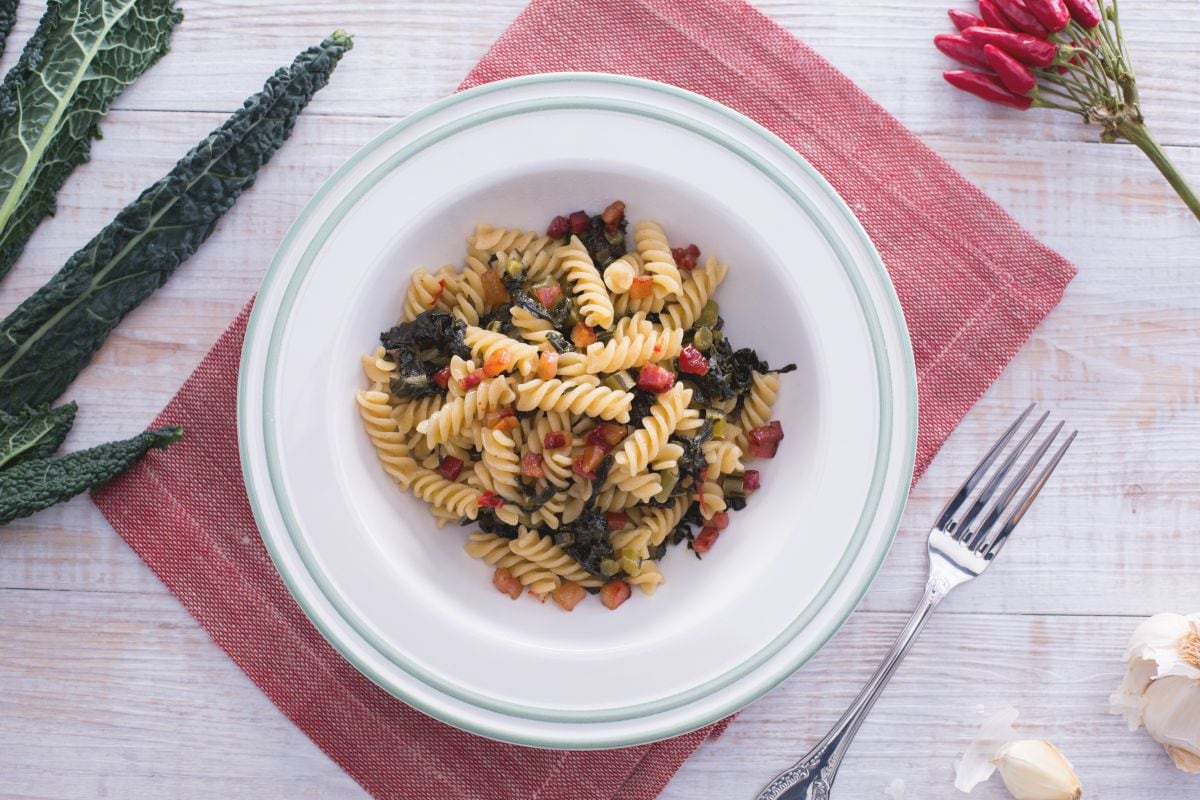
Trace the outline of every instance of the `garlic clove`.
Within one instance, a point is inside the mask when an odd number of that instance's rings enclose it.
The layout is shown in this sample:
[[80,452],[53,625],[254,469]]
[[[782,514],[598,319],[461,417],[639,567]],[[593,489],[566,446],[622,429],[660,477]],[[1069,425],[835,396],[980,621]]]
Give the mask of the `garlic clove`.
[[968,746],[955,765],[955,787],[963,792],[968,793],[977,785],[987,780],[997,768],[991,759],[1004,744],[1016,738],[1016,734],[1012,727],[1018,716],[1018,710],[1009,706],[1001,709],[983,721],[974,739]]
[[1145,690],[1141,714],[1143,722],[1152,738],[1164,745],[1177,767],[1189,772],[1200,772],[1200,683],[1177,675],[1157,679]]
[[1142,622],[1132,635],[1125,659],[1132,664],[1136,659],[1154,662],[1156,670],[1151,679],[1175,675],[1200,680],[1200,613],[1186,615],[1162,613],[1153,616]]
[[1082,789],[1071,765],[1053,745],[1043,740],[1018,740],[1004,745],[993,760],[1005,785],[1016,800],[1078,800],[1082,795]]

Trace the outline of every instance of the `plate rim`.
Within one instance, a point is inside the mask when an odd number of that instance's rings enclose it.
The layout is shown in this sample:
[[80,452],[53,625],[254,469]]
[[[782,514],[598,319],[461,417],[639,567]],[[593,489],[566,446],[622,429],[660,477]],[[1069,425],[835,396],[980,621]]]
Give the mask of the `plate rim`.
[[[340,186],[351,169],[409,127],[443,110],[484,95],[516,87],[565,81],[609,83],[670,94],[704,107],[740,125],[800,168],[831,201],[863,248],[867,261],[877,273],[878,287],[892,314],[879,316],[869,287],[865,285],[865,266],[858,257],[839,258],[850,277],[869,320],[879,326],[881,342],[872,344],[876,354],[881,396],[887,387],[896,389],[894,377],[902,378],[908,410],[907,435],[898,454],[889,454],[881,469],[878,490],[872,485],[859,524],[865,538],[878,523],[877,513],[888,490],[885,479],[896,456],[903,456],[899,473],[911,477],[915,461],[917,404],[915,364],[904,315],[879,254],[847,203],[812,165],[784,141],[753,120],[706,97],[670,85],[644,79],[601,73],[560,72],[526,76],[490,83],[444,98],[399,120],[367,142],[323,182],[288,229],[263,277],[262,290],[275,280],[287,281],[284,297],[298,276],[305,273],[294,264],[284,269],[284,254],[292,249],[296,235],[320,203],[336,188],[347,193],[337,204],[337,210],[361,197],[364,183],[390,163],[390,158],[348,187]],[[709,694],[727,689],[753,673],[781,651],[817,613],[832,611],[832,617],[806,648],[789,658],[776,679],[759,684],[728,701],[719,713],[698,721],[693,716],[684,721],[661,726],[652,733],[624,744],[657,740],[695,729],[737,710],[771,689],[810,659],[846,621],[877,575],[894,540],[907,497],[909,481],[897,482],[896,492],[900,495],[893,519],[887,521],[887,531],[872,554],[874,561],[841,604],[830,609],[828,596],[820,606],[815,598],[769,645],[720,675],[682,693],[613,711],[631,711],[626,716],[613,716],[613,712],[592,715],[590,709],[533,716],[513,711],[524,707],[518,704],[467,697],[396,664],[400,669],[429,689],[469,705],[476,710],[490,711],[524,720],[553,723],[600,724],[645,718],[661,713],[677,712]],[[285,566],[273,534],[260,534],[284,583],[311,622],[345,659],[363,674],[399,699],[449,724],[482,735],[523,744],[563,747],[562,737],[514,737],[512,732],[449,709],[436,707],[363,662],[326,623]],[[239,370],[238,397],[238,428],[243,477],[260,532],[273,527],[265,521],[251,460],[261,449],[250,450],[251,439],[246,430],[249,408],[247,395],[249,354],[253,344],[263,335],[258,328],[272,324],[265,363],[269,365],[274,353],[273,344],[287,305],[286,298],[280,306],[273,303],[270,309],[256,303],[248,322]],[[390,663],[396,663],[383,647],[343,613],[342,605],[324,587],[320,576],[307,569],[308,575],[344,622]],[[290,539],[304,563],[308,566],[303,547],[288,524],[288,505],[282,502],[277,490],[271,493]],[[772,165],[764,163],[764,171],[783,188],[800,189],[795,182]],[[273,429],[264,418],[261,443],[268,462],[267,475],[271,477],[269,440]],[[882,332],[888,321],[896,327],[897,353],[892,353]],[[614,745],[609,737],[601,744],[589,744],[586,735],[571,742],[572,749]],[[264,417],[270,412],[268,381],[263,381],[263,397],[257,413]],[[494,106],[448,122],[447,127],[497,110]],[[822,228],[826,214],[808,211],[810,217]],[[888,426],[902,419],[893,413],[880,415]],[[608,99],[614,106],[638,105],[632,100]],[[839,238],[823,230],[823,234],[838,250]],[[864,543],[850,557],[848,564],[863,556]],[[318,233],[302,252],[306,254],[319,243]],[[885,435],[882,424],[880,438],[891,446],[892,434]],[[678,703],[662,708],[658,706],[677,697],[684,697]],[[717,686],[709,685],[733,673],[737,674]],[[782,638],[786,640],[769,653],[758,658]],[[548,102],[544,100],[525,100],[524,105]],[[804,616],[810,617],[804,625],[796,626]],[[885,412],[890,398],[884,397]]]

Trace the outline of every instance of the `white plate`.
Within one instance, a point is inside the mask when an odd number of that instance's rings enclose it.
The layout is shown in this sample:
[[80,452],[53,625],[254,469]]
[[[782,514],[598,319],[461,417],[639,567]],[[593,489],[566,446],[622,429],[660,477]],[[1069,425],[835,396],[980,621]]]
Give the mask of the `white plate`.
[[[862,596],[887,552],[907,495],[915,448],[916,394],[912,356],[899,306],[880,260],[852,213],[814,169],[759,125],[709,100],[665,85],[606,75],[558,74],[503,81],[463,92],[412,115],[368,144],[322,187],[291,228],[265,278],[247,332],[240,379],[239,430],[245,479],[263,537],[290,591],[324,635],[358,669],[404,701],[455,726],[498,739],[544,747],[599,748],[653,741],[700,727],[745,706],[798,668],[834,633]],[[480,221],[539,229],[564,209],[600,208],[616,197],[626,201],[630,217],[661,220],[673,242],[692,243],[730,263],[729,276],[717,295],[734,344],[754,346],[773,364],[796,362],[800,370],[785,376],[776,414],[788,434],[777,458],[761,464],[764,485],[702,563],[678,547],[662,561],[667,582],[653,598],[639,594],[614,613],[592,600],[568,613],[524,599],[514,603],[491,587],[489,568],[460,551],[469,528],[436,528],[422,503],[398,489],[383,473],[359,422],[352,394],[363,384],[358,358],[397,317],[412,269],[463,261],[464,237]]]

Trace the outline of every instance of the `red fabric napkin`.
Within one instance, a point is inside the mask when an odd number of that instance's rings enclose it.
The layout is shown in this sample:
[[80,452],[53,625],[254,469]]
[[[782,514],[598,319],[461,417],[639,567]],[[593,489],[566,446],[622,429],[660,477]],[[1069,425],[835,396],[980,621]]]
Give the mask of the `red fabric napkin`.
[[[521,74],[559,70],[611,71],[671,82],[736,108],[773,130],[813,163],[851,204],[883,256],[908,319],[918,371],[920,422],[916,475],[921,474],[942,442],[1059,299],[1075,268],[1031,238],[1002,210],[962,178],[818,55],[741,0],[534,0],[467,77],[464,87]],[[235,431],[237,369],[249,306],[233,323],[154,424],[182,424],[189,433],[179,444],[151,454],[96,496],[96,502],[114,527],[230,656],[283,712],[366,789],[377,797],[450,800],[653,798],[696,747],[723,728],[724,723],[658,744],[593,753],[544,751],[501,744],[458,731],[405,706],[355,671],[312,627],[282,584],[260,540],[242,483]]]

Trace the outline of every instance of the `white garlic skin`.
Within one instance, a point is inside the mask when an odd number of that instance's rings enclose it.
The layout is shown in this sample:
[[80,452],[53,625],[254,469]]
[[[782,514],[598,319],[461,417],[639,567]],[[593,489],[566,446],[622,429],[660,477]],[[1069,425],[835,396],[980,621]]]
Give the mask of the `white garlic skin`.
[[1200,774],[1200,613],[1185,615],[1165,613],[1156,615],[1142,622],[1132,636],[1126,653],[1127,673],[1120,687],[1110,698],[1112,712],[1124,714],[1132,731],[1144,724],[1152,737],[1162,744],[1179,769]]
[[1082,789],[1071,765],[1053,745],[1043,740],[1017,740],[1004,745],[996,755],[993,760],[1006,787],[1016,800],[1078,800],[1082,795]]

